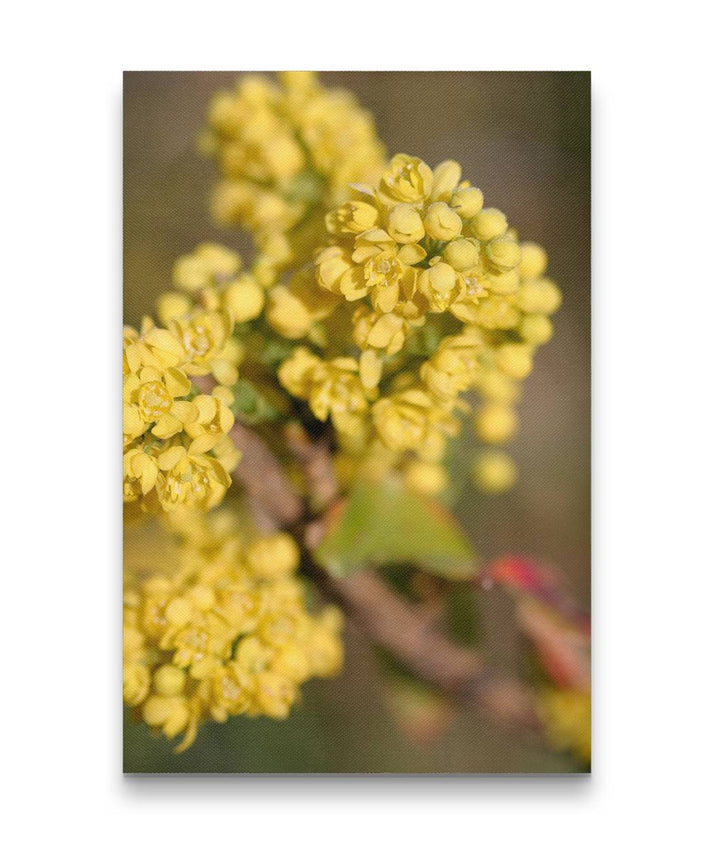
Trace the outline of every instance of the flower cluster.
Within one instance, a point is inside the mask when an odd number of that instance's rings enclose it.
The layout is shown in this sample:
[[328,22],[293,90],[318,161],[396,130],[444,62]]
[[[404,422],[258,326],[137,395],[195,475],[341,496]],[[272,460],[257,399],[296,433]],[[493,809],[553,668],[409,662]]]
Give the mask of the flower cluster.
[[[221,502],[230,483],[229,473],[237,464],[239,456],[228,434],[235,420],[229,407],[233,402],[233,395],[227,385],[237,381],[237,351],[231,346],[232,316],[226,311],[197,308],[182,315],[174,314],[165,327],[156,327],[150,319],[144,319],[140,332],[129,327],[124,330],[123,365],[123,489],[125,502],[139,502],[143,510],[209,509]],[[190,379],[209,375],[220,381],[209,394],[201,394]]]
[[277,83],[265,77],[250,75],[239,80],[234,91],[221,91],[211,100],[207,129],[200,142],[204,151],[215,159],[220,176],[211,203],[214,215],[223,224],[238,224],[252,233],[260,253],[255,269],[265,284],[271,284],[277,271],[309,260],[322,235],[322,217],[328,209],[347,197],[347,185],[353,182],[375,180],[384,164],[384,150],[377,137],[372,116],[360,107],[351,92],[323,88],[314,72],[282,72]]
[[300,550],[290,536],[282,533],[266,536],[243,535],[240,519],[230,512],[221,511],[206,515],[175,515],[170,524],[177,540],[166,560],[149,570],[145,561],[142,574],[126,573],[124,620],[124,699],[151,728],[159,729],[168,738],[185,735],[177,748],[180,752],[194,742],[199,724],[208,718],[220,723],[237,714],[285,719],[299,694],[299,685],[314,676],[331,676],[342,666],[341,615],[331,606],[313,616],[307,611],[305,593],[296,573]]
[[376,186],[355,184],[350,199],[326,214],[327,243],[316,253],[314,279],[306,269],[269,292],[266,320],[279,333],[293,339],[305,338],[314,350],[301,343],[279,369],[280,382],[293,396],[307,401],[317,420],[332,419],[344,451],[361,450],[364,461],[381,446],[396,456],[381,454],[388,465],[409,468],[409,480],[430,490],[441,490],[446,480],[438,469],[446,439],[459,431],[457,415],[475,403],[475,427],[478,438],[488,447],[477,460],[475,470],[478,486],[490,492],[506,489],[515,479],[514,463],[498,448],[513,438],[519,425],[514,406],[519,399],[521,381],[532,371],[534,351],[552,336],[550,316],[562,302],[557,286],[545,276],[547,254],[535,243],[520,243],[502,211],[485,207],[482,191],[461,180],[461,165],[447,160],[433,170],[419,158],[399,154],[393,157]]

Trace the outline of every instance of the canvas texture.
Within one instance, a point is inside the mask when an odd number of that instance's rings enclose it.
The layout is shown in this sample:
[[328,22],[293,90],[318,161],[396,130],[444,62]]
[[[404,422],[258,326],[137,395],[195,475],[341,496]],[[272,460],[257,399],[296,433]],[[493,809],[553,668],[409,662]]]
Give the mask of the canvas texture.
[[584,774],[591,766],[590,609],[590,74],[586,72],[129,72],[124,81],[123,630],[124,772],[129,773],[289,773]]

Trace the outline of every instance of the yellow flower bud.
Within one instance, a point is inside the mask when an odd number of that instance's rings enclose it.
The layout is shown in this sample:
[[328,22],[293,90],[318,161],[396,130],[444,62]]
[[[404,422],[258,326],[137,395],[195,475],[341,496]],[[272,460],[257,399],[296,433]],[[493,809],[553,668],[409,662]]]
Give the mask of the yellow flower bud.
[[476,486],[481,490],[487,493],[501,493],[506,491],[514,485],[517,479],[517,468],[512,458],[503,451],[486,451],[479,455],[474,464],[473,475]]
[[452,195],[450,199],[450,206],[454,208],[461,218],[468,220],[472,218],[481,211],[484,201],[484,197],[482,191],[478,188],[474,187],[458,188]]
[[431,267],[422,271],[419,278],[419,288],[428,298],[432,307],[436,311],[444,311],[450,304],[459,291],[456,272],[451,266],[444,262],[438,262]]
[[517,402],[520,397],[520,386],[518,382],[499,371],[494,369],[489,369],[481,372],[476,382],[477,389],[490,401],[502,404],[512,404]]
[[207,285],[211,278],[208,272],[208,267],[204,261],[191,255],[178,258],[174,265],[172,275],[172,281],[174,286],[191,292],[199,290]]
[[494,294],[501,295],[508,295],[516,293],[520,286],[520,279],[516,268],[508,271],[488,273],[484,281],[486,288]]
[[532,350],[528,345],[517,343],[507,343],[500,346],[497,350],[496,355],[498,367],[509,376],[515,379],[522,379],[528,376],[532,370],[533,365]]
[[289,715],[290,709],[297,695],[296,685],[289,679],[283,675],[275,672],[267,671],[260,675],[258,679],[258,703],[263,713],[274,719],[285,719]]
[[259,578],[271,580],[291,575],[298,568],[300,556],[298,547],[294,539],[286,533],[278,533],[255,540],[248,551],[247,559],[253,571]]
[[283,86],[289,89],[295,89],[305,91],[305,92],[319,87],[317,73],[312,71],[282,71],[278,73],[278,79]]
[[433,182],[433,172],[427,164],[418,158],[403,154],[397,154],[392,158],[389,168],[385,170],[382,176],[379,193],[381,200],[391,202],[408,202],[413,203],[422,201],[430,192]]
[[168,292],[161,295],[158,299],[156,306],[157,317],[163,325],[167,325],[170,321],[183,316],[189,313],[192,307],[192,302],[190,298],[185,295],[175,292]]
[[379,216],[376,207],[364,201],[349,201],[327,215],[325,219],[326,228],[332,234],[359,234],[375,226]]
[[466,238],[458,238],[449,242],[443,251],[443,257],[447,263],[451,265],[456,271],[462,271],[474,267],[478,264],[479,256],[479,252],[477,246],[470,240]]
[[126,703],[133,706],[137,706],[143,702],[149,693],[151,682],[150,669],[142,663],[125,662],[123,669],[123,696]]
[[432,201],[447,201],[459,183],[461,175],[461,168],[460,164],[453,160],[447,160],[438,165],[433,171],[433,181],[430,197]]
[[516,434],[518,427],[518,419],[516,413],[511,408],[498,404],[492,404],[483,408],[477,415],[475,422],[475,428],[478,438],[493,445],[500,445],[509,441]]
[[483,242],[502,236],[507,231],[507,218],[499,209],[489,208],[480,211],[470,222],[470,228],[473,235]]
[[523,280],[536,279],[540,277],[545,271],[548,260],[546,251],[540,245],[530,242],[525,242],[520,245],[521,253],[521,257],[519,273]]
[[546,343],[552,338],[553,332],[553,324],[547,316],[539,314],[525,316],[521,323],[519,332],[523,339],[528,343],[532,345],[541,345]]
[[143,717],[146,723],[152,727],[161,727],[164,734],[170,739],[182,732],[188,724],[190,711],[186,699],[181,696],[166,697],[154,695],[148,698],[143,707]]
[[526,313],[550,315],[558,310],[562,302],[562,295],[556,284],[547,277],[522,284],[514,299],[519,308]]
[[180,257],[176,262],[173,269],[173,283],[176,287],[189,291],[196,291],[232,276],[239,271],[242,265],[242,260],[238,253],[218,244],[206,243],[198,246],[191,254]]
[[155,690],[159,695],[168,697],[182,694],[184,690],[186,682],[186,675],[185,671],[171,664],[166,664],[155,670],[153,677],[153,685]]
[[512,270],[517,267],[520,261],[520,248],[516,241],[506,236],[495,238],[489,242],[485,248],[485,253],[492,267],[501,272],[507,272]]
[[425,217],[423,221],[428,236],[436,240],[444,241],[448,241],[460,235],[462,228],[462,221],[459,215],[444,202],[435,202],[428,207]]
[[406,467],[404,471],[404,480],[407,486],[423,494],[434,495],[441,493],[446,489],[448,482],[447,472],[443,466],[419,460],[413,460]]
[[263,309],[265,298],[265,292],[252,276],[245,274],[232,281],[224,294],[225,307],[229,310],[235,323],[241,323],[259,317]]
[[359,374],[361,382],[364,388],[368,389],[377,388],[382,376],[382,361],[375,351],[370,350],[362,352],[359,362]]
[[321,359],[304,347],[299,347],[294,350],[291,356],[282,363],[278,371],[278,377],[282,385],[294,396],[305,399],[309,397],[315,371],[322,365]]
[[336,246],[331,246],[319,253],[316,260],[316,275],[318,284],[334,293],[340,293],[340,282],[344,274],[353,268],[352,260],[347,252]]
[[408,204],[401,204],[393,207],[390,211],[388,217],[388,232],[393,239],[399,243],[414,243],[422,239],[425,234],[422,218],[415,208]]
[[277,286],[268,293],[268,305],[266,315],[267,320],[271,327],[284,337],[290,339],[299,339],[306,335],[312,324],[312,317],[309,310],[299,296],[285,286]]

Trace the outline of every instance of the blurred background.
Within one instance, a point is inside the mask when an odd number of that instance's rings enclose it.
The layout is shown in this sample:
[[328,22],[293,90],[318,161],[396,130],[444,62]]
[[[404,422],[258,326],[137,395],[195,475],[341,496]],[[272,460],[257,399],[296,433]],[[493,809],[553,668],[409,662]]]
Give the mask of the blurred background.
[[[348,88],[374,113],[379,135],[390,153],[403,152],[420,156],[432,166],[451,157],[463,165],[463,176],[482,189],[487,205],[502,209],[522,239],[540,242],[549,252],[549,274],[563,289],[564,305],[553,319],[556,332],[552,342],[540,349],[519,409],[522,429],[509,448],[519,467],[520,481],[506,496],[482,497],[468,481],[453,507],[485,559],[509,553],[530,555],[556,568],[579,603],[589,610],[590,592],[590,74],[586,72],[322,72],[325,86]],[[347,628],[347,665],[341,678],[311,682],[303,690],[303,701],[283,723],[237,718],[222,726],[204,725],[195,744],[182,755],[173,754],[170,742],[125,719],[125,772],[572,772],[580,768],[572,757],[551,752],[533,739],[503,730],[468,711],[457,711],[441,735],[432,742],[412,740],[397,728],[383,700],[374,659],[360,632]],[[239,230],[218,228],[211,221],[207,205],[215,167],[197,154],[195,145],[212,93],[231,86],[241,72],[126,72],[124,82],[124,311],[126,323],[137,325],[162,291],[169,289],[172,261],[202,241],[217,240],[251,257],[249,238]],[[495,590],[480,594],[483,612],[493,611],[493,630],[485,640],[488,659],[500,668],[515,670],[523,647],[513,620],[513,605],[508,595]],[[462,443],[455,453],[462,460]]]

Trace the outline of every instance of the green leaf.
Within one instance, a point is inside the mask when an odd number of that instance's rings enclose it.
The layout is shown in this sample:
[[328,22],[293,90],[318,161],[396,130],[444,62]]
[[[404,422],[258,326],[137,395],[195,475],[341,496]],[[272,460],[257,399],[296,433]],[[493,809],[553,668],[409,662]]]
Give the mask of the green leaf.
[[334,576],[347,576],[365,567],[405,563],[450,579],[465,579],[471,577],[477,565],[477,559],[467,538],[457,522],[445,508],[435,501],[395,483],[362,481],[356,484],[347,500],[334,510],[327,533],[315,551],[315,558]]

